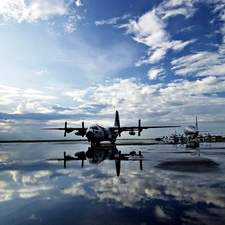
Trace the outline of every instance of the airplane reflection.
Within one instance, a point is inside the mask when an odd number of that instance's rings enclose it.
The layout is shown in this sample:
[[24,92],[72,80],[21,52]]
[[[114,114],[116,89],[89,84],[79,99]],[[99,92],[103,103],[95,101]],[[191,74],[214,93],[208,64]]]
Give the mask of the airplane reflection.
[[[67,168],[67,161],[81,161],[81,166],[83,169],[85,160],[89,162],[89,164],[99,165],[106,160],[115,160],[115,165],[116,175],[120,177],[121,167],[121,161],[139,161],[139,166],[140,170],[143,170],[143,161],[152,161],[152,166],[156,168],[168,170],[180,171],[185,172],[213,172],[214,170],[219,168],[219,164],[213,160],[203,156],[202,158],[200,155],[200,148],[189,150],[186,149],[183,151],[178,150],[174,151],[165,151],[167,150],[157,152],[158,154],[162,154],[166,153],[168,157],[167,157],[162,160],[154,160],[154,156],[150,158],[145,154],[145,157],[143,156],[141,151],[135,152],[137,151],[132,151],[129,153],[122,153],[117,149],[116,145],[98,145],[100,146],[89,147],[87,151],[80,151],[74,154],[74,156],[68,155],[64,152],[63,158],[53,159],[49,159],[52,160],[64,161],[64,168]],[[177,156],[170,157],[169,154],[177,154]]]
[[66,168],[67,161],[81,161],[81,166],[83,169],[84,165],[84,161],[87,160],[91,164],[99,165],[101,163],[105,160],[115,160],[115,164],[116,172],[117,176],[120,176],[121,162],[122,161],[140,161],[140,170],[143,170],[143,167],[142,162],[144,158],[140,150],[137,155],[136,151],[132,151],[128,154],[123,154],[117,149],[115,145],[108,145],[110,146],[104,145],[106,146],[101,146],[89,147],[87,151],[82,151],[75,153],[75,157],[68,155],[64,151],[64,157],[56,160],[60,161],[64,161],[64,168]]

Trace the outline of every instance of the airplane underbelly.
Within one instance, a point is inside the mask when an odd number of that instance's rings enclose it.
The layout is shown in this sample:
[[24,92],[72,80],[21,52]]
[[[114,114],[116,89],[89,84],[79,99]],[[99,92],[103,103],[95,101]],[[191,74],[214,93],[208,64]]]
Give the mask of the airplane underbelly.
[[101,134],[96,134],[94,135],[94,139],[100,140],[104,140],[105,139],[105,135],[100,133]]

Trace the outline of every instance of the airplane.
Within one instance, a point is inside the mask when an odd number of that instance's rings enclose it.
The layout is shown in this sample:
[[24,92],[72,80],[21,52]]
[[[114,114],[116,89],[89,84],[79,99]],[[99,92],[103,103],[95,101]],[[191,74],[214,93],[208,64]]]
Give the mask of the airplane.
[[43,128],[43,130],[64,130],[64,137],[66,137],[66,134],[75,131],[75,135],[84,137],[85,135],[88,140],[88,142],[91,142],[91,146],[99,145],[101,141],[108,141],[112,143],[110,144],[115,144],[118,135],[120,137],[122,132],[125,131],[129,131],[130,136],[131,135],[135,135],[135,131],[139,132],[138,133],[139,137],[143,129],[156,128],[162,128],[181,127],[179,126],[141,126],[141,121],[139,118],[138,122],[138,126],[120,126],[119,114],[117,110],[115,114],[115,119],[114,126],[106,127],[101,126],[97,124],[92,125],[88,128],[84,127],[84,122],[82,122],[82,126],[78,128],[79,127],[67,127],[67,122],[65,122],[65,126],[60,128]]
[[190,125],[186,127],[185,126],[184,133],[185,134],[187,138],[186,137],[187,141],[186,148],[199,148],[199,143],[198,138],[197,140],[199,133],[198,126],[197,115],[196,118],[196,123],[194,127],[194,125]]
[[[198,135],[199,135],[198,125],[197,116],[196,117],[196,122],[195,126],[193,125],[189,125],[184,129],[184,133],[186,137],[184,137],[182,133],[182,135],[176,133],[176,129],[175,132],[175,133],[168,137],[158,138],[156,139],[165,143],[170,144],[175,144],[175,145],[179,143],[183,145],[185,142],[187,148],[194,148],[199,147]],[[200,138],[201,140],[201,135]]]
[[115,160],[115,167],[117,176],[120,176],[121,165],[121,161],[140,161],[140,170],[143,170],[142,161],[145,160],[149,160],[144,158],[140,150],[138,154],[134,151],[132,151],[128,154],[123,154],[115,146],[109,145],[105,145],[107,146],[101,146],[89,147],[87,151],[80,151],[74,154],[75,157],[68,155],[67,156],[65,151],[64,153],[64,157],[63,158],[53,159],[49,159],[47,160],[54,161],[52,160],[64,161],[64,168],[66,168],[66,165],[67,161],[81,161],[81,166],[83,169],[84,165],[84,161],[87,160],[91,164],[99,165],[101,163],[106,160]]
[[193,139],[197,138],[199,134],[198,126],[197,115],[196,118],[196,124],[195,126],[191,125],[187,126],[184,130],[184,134],[187,136],[188,136],[192,139]]
[[177,134],[175,129],[175,133],[168,137],[156,138],[155,140],[159,141],[163,141],[164,143],[171,144],[175,144],[175,145],[179,143],[182,144],[187,143],[187,147],[199,147],[198,138],[198,136],[200,139],[200,140],[202,139],[202,135],[199,137],[199,133],[198,126],[197,115],[196,118],[196,122],[195,126],[193,125],[189,125],[184,129],[184,133],[186,137],[183,136],[183,134]]

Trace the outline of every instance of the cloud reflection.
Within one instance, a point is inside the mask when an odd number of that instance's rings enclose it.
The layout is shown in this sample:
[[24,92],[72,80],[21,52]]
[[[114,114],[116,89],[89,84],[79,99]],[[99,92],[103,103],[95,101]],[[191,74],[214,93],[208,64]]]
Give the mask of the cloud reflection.
[[[193,218],[197,217],[199,221],[208,223],[206,219],[209,219],[211,214],[220,216],[220,210],[225,208],[224,196],[224,192],[220,185],[223,181],[225,177],[222,173],[216,180],[214,174],[206,173],[207,177],[203,172],[200,177],[199,174],[187,173],[180,173],[155,169],[150,170],[146,169],[144,175],[137,172],[127,173],[119,177],[108,177],[106,176],[99,180],[97,177],[90,177],[86,178],[81,176],[77,182],[69,187],[60,191],[64,194],[71,196],[84,196],[85,198],[104,203],[108,206],[112,206],[120,209],[129,207],[135,209],[147,209],[151,205],[156,218],[160,221],[169,220],[175,216],[178,216],[175,210],[177,206],[182,211],[179,217],[184,223],[189,220],[193,222]],[[99,165],[99,170],[104,170],[104,166],[101,169]],[[194,214],[192,208],[196,209]],[[199,206],[203,209],[198,210]],[[157,205],[159,201],[161,205]],[[203,213],[205,217],[201,217]],[[212,219],[208,220],[212,222]]]
[[[63,168],[63,161],[37,161],[28,163],[24,153],[20,165],[15,159],[16,157],[21,158],[17,150],[13,159],[5,157],[3,165],[1,163],[0,184],[0,203],[9,202],[15,204],[20,200],[26,202],[36,200],[50,200],[50,202],[57,199],[61,209],[67,202],[74,205],[74,202],[80,202],[86,207],[91,207],[96,203],[108,209],[137,212],[142,213],[145,217],[154,218],[157,223],[169,223],[174,224],[174,220],[177,224],[210,224],[224,217],[223,213],[225,206],[224,196],[225,179],[225,175],[222,171],[201,172],[192,173],[186,171],[166,170],[157,167],[159,160],[159,154],[163,161],[162,153],[151,152],[151,161],[143,161],[143,170],[141,171],[139,167],[139,162],[123,161],[121,165],[121,173],[119,177],[116,176],[114,161],[105,161],[97,166],[92,164],[85,163],[84,168],[81,168],[80,162],[75,161],[69,162],[66,169]],[[59,146],[61,151],[63,146],[57,145],[52,145],[52,153],[48,148],[48,154],[53,155],[58,154],[57,149]],[[26,157],[33,157],[37,150],[35,146],[40,149],[39,145],[32,145],[32,149]],[[133,148],[120,147],[125,151]],[[36,214],[30,214],[30,219],[34,218]],[[56,207],[53,203],[49,203],[52,208]],[[44,150],[42,154],[47,154]]]

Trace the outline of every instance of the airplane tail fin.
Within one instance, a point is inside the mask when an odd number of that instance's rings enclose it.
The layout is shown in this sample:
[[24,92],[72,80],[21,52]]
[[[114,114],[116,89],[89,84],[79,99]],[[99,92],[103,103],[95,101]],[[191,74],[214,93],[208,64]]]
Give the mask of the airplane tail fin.
[[198,137],[199,133],[198,126],[197,115],[196,118],[196,125],[195,129],[196,127],[196,132],[193,136],[194,139]]
[[116,111],[115,118],[114,126],[118,126],[119,128],[120,124],[119,115],[118,111]]
[[197,116],[196,117],[196,130],[199,131],[198,129],[198,125]]

